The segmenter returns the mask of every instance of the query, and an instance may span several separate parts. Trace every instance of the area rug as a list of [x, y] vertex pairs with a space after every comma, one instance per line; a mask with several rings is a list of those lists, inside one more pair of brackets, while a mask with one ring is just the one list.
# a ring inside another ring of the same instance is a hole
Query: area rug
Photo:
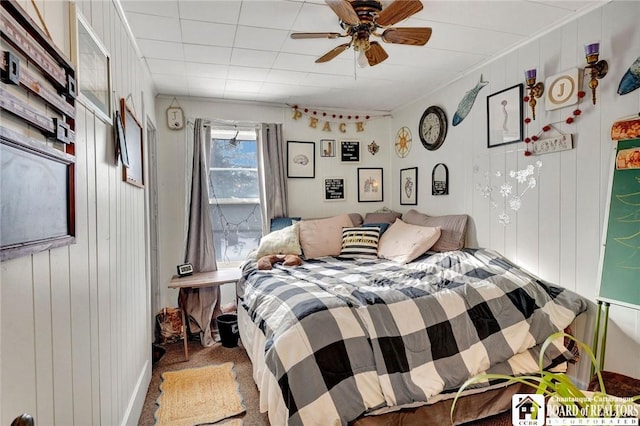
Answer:
[[233, 363], [228, 363], [205, 367], [166, 372], [162, 374], [161, 393], [156, 402], [159, 406], [155, 414], [156, 426], [190, 426], [209, 423], [215, 423], [232, 416], [245, 412], [245, 408], [237, 381]]

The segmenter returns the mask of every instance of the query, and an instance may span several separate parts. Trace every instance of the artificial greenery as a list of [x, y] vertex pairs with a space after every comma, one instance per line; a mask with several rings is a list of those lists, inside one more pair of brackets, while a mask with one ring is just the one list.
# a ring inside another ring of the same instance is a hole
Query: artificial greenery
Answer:
[[[638, 408], [631, 405], [640, 400], [640, 395], [629, 398], [617, 398], [606, 393], [606, 388], [593, 353], [587, 345], [569, 334], [562, 332], [557, 332], [547, 338], [541, 348], [539, 360], [539, 371], [537, 375], [525, 375], [516, 377], [500, 374], [479, 374], [467, 380], [459, 389], [453, 401], [450, 412], [452, 424], [457, 400], [465, 389], [471, 385], [490, 380], [506, 380], [505, 384], [518, 382], [532, 387], [536, 394], [543, 394], [547, 398], [553, 398], [555, 403], [569, 407], [568, 411], [576, 414], [575, 417], [588, 417], [592, 414], [603, 415], [610, 417], [618, 417], [623, 416], [627, 413], [638, 413]], [[543, 367], [544, 354], [549, 345], [556, 339], [561, 337], [573, 340], [588, 357], [595, 368], [600, 387], [600, 391], [586, 393], [575, 386], [571, 379], [566, 373], [545, 371]]]

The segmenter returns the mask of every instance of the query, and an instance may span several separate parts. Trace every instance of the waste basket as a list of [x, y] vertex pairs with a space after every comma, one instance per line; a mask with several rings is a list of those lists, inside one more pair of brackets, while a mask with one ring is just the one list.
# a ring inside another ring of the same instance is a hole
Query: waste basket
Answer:
[[223, 314], [216, 318], [219, 334], [220, 334], [221, 342], [224, 347], [231, 348], [236, 347], [238, 342], [239, 334], [237, 316], [236, 314]]

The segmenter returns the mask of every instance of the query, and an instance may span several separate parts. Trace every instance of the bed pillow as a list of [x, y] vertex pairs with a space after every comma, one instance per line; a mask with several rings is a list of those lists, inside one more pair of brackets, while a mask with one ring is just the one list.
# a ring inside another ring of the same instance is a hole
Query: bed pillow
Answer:
[[378, 248], [378, 256], [387, 259], [402, 263], [409, 263], [430, 249], [440, 237], [441, 232], [439, 227], [430, 227], [408, 224], [399, 219], [397, 219], [380, 238]]
[[380, 228], [369, 226], [364, 227], [347, 227], [342, 229], [342, 246], [340, 254], [341, 257], [350, 258], [355, 258], [376, 259], [380, 232]]
[[363, 224], [376, 223], [384, 223], [393, 224], [396, 219], [402, 217], [402, 213], [398, 212], [390, 211], [385, 212], [374, 212], [366, 214], [364, 220]]
[[381, 237], [386, 230], [387, 230], [390, 225], [389, 223], [370, 223], [366, 224], [362, 224], [363, 227], [378, 227], [380, 231], [379, 233]]
[[465, 244], [466, 232], [468, 217], [466, 214], [455, 215], [429, 216], [412, 209], [404, 214], [402, 220], [409, 224], [431, 227], [441, 227], [441, 237], [430, 250], [440, 252], [456, 250], [463, 248]]
[[293, 224], [300, 221], [302, 219], [299, 217], [279, 217], [277, 218], [272, 218], [270, 222], [270, 232], [274, 231], [279, 230], [292, 225]]
[[354, 226], [348, 214], [345, 214], [324, 219], [308, 220], [299, 221], [299, 234], [300, 244], [305, 258], [310, 259], [327, 256], [339, 256], [341, 251], [342, 243], [342, 228]]
[[301, 255], [301, 248], [299, 240], [299, 222], [289, 226], [272, 232], [266, 235], [261, 238], [258, 250], [256, 256], [258, 259], [264, 256], [280, 254], [284, 255], [289, 254]]
[[349, 217], [351, 220], [354, 227], [357, 227], [362, 225], [363, 223], [363, 218], [361, 214], [357, 213], [348, 213]]

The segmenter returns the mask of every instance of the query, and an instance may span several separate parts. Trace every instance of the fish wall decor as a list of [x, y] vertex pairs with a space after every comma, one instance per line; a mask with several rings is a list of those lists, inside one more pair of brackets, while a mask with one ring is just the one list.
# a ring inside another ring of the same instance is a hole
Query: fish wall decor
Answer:
[[639, 88], [640, 86], [640, 57], [638, 57], [630, 67], [624, 75], [621, 80], [618, 88], [617, 93], [621, 95], [627, 94]]
[[486, 86], [490, 82], [484, 81], [482, 75], [481, 75], [478, 83], [471, 90], [467, 91], [462, 99], [459, 104], [455, 113], [452, 121], [452, 125], [455, 126], [461, 123], [470, 111], [476, 99], [477, 95], [482, 88]]

